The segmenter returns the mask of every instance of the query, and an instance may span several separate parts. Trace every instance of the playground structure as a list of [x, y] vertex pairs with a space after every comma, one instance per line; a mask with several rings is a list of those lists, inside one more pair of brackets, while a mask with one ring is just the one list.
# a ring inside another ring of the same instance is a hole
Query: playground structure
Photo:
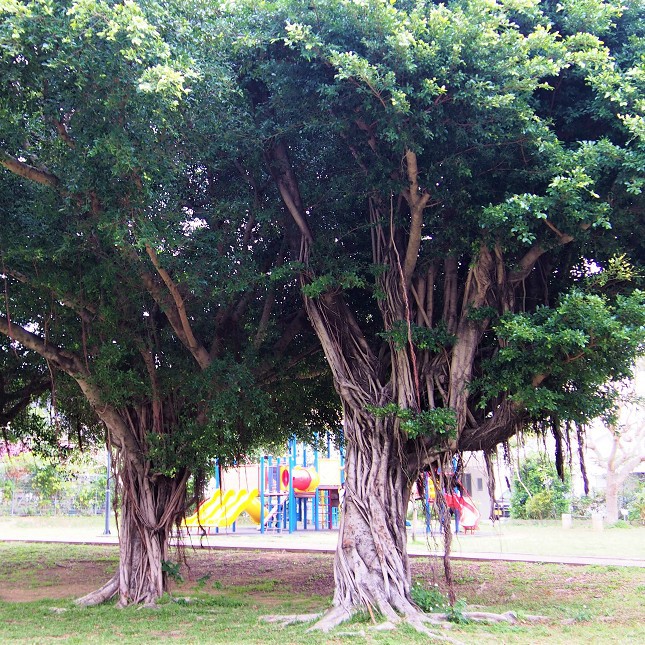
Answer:
[[[326, 457], [322, 457], [318, 452], [291, 440], [288, 454], [277, 457], [264, 454], [256, 464], [245, 464], [227, 469], [215, 467], [215, 492], [182, 524], [182, 531], [206, 534], [222, 530], [236, 532], [238, 518], [243, 514], [247, 515], [260, 532], [294, 532], [300, 530], [330, 530], [338, 528], [344, 477], [344, 463], [342, 450], [332, 457], [329, 443]], [[459, 480], [451, 476], [452, 488], [437, 499], [433, 475], [427, 471], [423, 476], [423, 492], [415, 498], [421, 500], [424, 509], [426, 533], [438, 533], [442, 525], [454, 513], [456, 532], [473, 533], [478, 529], [480, 514], [471, 496]], [[416, 526], [416, 504], [413, 518]]]
[[263, 533], [314, 529], [318, 530], [338, 528], [344, 462], [342, 451], [334, 456], [328, 441], [327, 457], [320, 456], [317, 450], [312, 450], [292, 439], [289, 443], [289, 453], [285, 456], [275, 457], [267, 455], [261, 457], [258, 464], [247, 464], [228, 469], [215, 467], [215, 490], [182, 525], [181, 532], [206, 534], [223, 530], [236, 532], [238, 519], [244, 512]]

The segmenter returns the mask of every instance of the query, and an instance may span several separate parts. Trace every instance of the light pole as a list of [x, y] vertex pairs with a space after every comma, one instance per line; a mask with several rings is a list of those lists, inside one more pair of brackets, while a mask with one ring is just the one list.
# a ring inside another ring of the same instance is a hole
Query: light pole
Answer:
[[107, 475], [105, 497], [105, 527], [103, 535], [110, 535], [110, 487], [111, 465], [111, 453], [109, 449], [107, 451]]

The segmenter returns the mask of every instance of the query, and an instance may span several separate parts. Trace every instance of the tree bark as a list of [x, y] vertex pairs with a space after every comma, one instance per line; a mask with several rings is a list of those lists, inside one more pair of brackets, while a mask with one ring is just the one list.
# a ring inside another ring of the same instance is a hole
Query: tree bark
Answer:
[[168, 588], [168, 575], [163, 570], [163, 564], [168, 558], [168, 539], [173, 526], [183, 515], [183, 511], [188, 473], [184, 472], [172, 478], [161, 475], [150, 475], [147, 467], [121, 453], [115, 457], [115, 473], [120, 501], [120, 514], [118, 518], [120, 555], [118, 570], [114, 577], [103, 587], [77, 600], [78, 605], [96, 605], [118, 595], [118, 607], [134, 604], [153, 606]]
[[350, 616], [359, 608], [380, 612], [387, 620], [398, 621], [402, 617], [413, 617], [419, 612], [410, 599], [411, 578], [406, 541], [406, 515], [412, 480], [401, 458], [404, 452], [399, 442], [398, 421], [392, 417], [375, 418], [363, 411], [345, 407], [345, 492], [339, 539], [335, 557], [335, 580], [334, 609], [321, 619], [316, 627], [326, 630]]

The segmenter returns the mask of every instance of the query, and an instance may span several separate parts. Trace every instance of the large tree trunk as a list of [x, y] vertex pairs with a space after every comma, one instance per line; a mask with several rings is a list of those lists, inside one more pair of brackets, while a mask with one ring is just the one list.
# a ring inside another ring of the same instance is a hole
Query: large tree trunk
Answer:
[[88, 402], [107, 428], [109, 446], [114, 452], [113, 464], [118, 497], [121, 501], [120, 544], [120, 560], [118, 573], [100, 589], [78, 600], [78, 604], [93, 605], [109, 599], [118, 593], [121, 607], [133, 603], [153, 604], [166, 590], [167, 578], [162, 569], [168, 550], [168, 538], [173, 525], [183, 517], [186, 500], [186, 484], [190, 473], [185, 469], [178, 469], [172, 477], [154, 471], [148, 450], [149, 435], [153, 433], [158, 437], [171, 434], [180, 424], [180, 417], [171, 398], [162, 399], [158, 391], [154, 363], [150, 352], [143, 352], [143, 357], [149, 367], [152, 395], [148, 401], [122, 408], [118, 408], [106, 402], [104, 392], [91, 380], [87, 364], [80, 357], [46, 342], [35, 334], [17, 325], [10, 326], [9, 320], [0, 316], [0, 332], [42, 356], [76, 380]]
[[398, 620], [398, 616], [415, 614], [417, 610], [410, 601], [411, 578], [406, 545], [406, 514], [411, 484], [401, 460], [402, 452], [397, 436], [396, 422], [393, 418], [370, 419], [364, 412], [346, 409], [344, 430], [346, 442], [345, 493], [339, 540], [335, 558], [335, 580], [334, 611], [321, 621], [320, 627], [325, 628], [326, 621], [332, 623], [349, 616], [358, 608], [378, 611], [390, 620]]
[[[429, 368], [430, 380], [422, 390], [421, 367], [428, 366], [429, 360], [419, 360], [413, 339], [413, 322], [418, 316], [428, 328], [432, 327], [434, 267], [424, 272], [430, 283], [426, 284], [415, 272], [422, 236], [423, 212], [430, 195], [418, 185], [416, 154], [406, 149], [409, 187], [402, 196], [409, 207], [410, 225], [407, 244], [401, 244], [401, 232], [394, 229], [394, 200], [385, 201], [374, 194], [369, 199], [374, 261], [385, 269], [379, 279], [382, 298], [378, 299], [389, 347], [371, 346], [342, 294], [332, 289], [314, 299], [305, 296], [304, 301], [309, 318], [322, 346], [343, 406], [346, 449], [345, 501], [335, 562], [336, 588], [333, 608], [316, 626], [326, 630], [360, 610], [378, 611], [393, 622], [403, 617], [421, 629], [423, 617], [410, 598], [410, 573], [407, 554], [406, 513], [410, 490], [421, 469], [454, 447], [439, 437], [423, 437], [423, 433], [413, 432], [410, 439], [402, 426], [402, 417], [414, 421], [434, 400], [434, 370]], [[300, 261], [308, 268], [313, 237], [293, 169], [284, 144], [278, 141], [267, 153], [270, 169], [285, 205], [300, 233]], [[458, 265], [456, 260], [450, 264], [452, 297], [448, 306], [455, 317], [457, 304], [456, 275]], [[316, 275], [307, 268], [300, 276], [304, 285]], [[390, 221], [389, 231], [384, 223]]]
[[118, 519], [120, 556], [118, 570], [113, 578], [100, 589], [77, 600], [78, 605], [96, 605], [118, 595], [118, 606], [123, 607], [133, 603], [152, 607], [168, 588], [168, 575], [163, 570], [163, 564], [168, 558], [168, 541], [173, 525], [183, 514], [188, 473], [184, 470], [172, 478], [162, 475], [149, 473], [150, 465], [147, 461], [143, 464], [127, 455], [120, 454], [114, 460], [117, 485], [117, 497], [120, 501], [120, 513]]
[[[336, 584], [333, 609], [318, 622], [317, 628], [326, 630], [346, 619], [358, 610], [377, 611], [393, 622], [402, 617], [419, 626], [422, 618], [410, 597], [411, 580], [407, 552], [406, 512], [411, 488], [424, 462], [417, 457], [409, 460], [411, 443], [402, 431], [399, 416], [392, 414], [375, 414], [374, 408], [388, 404], [394, 399], [404, 401], [406, 394], [397, 390], [394, 395], [390, 385], [382, 385], [377, 377], [378, 362], [374, 358], [354, 319], [342, 299], [329, 295], [316, 300], [306, 300], [307, 311], [319, 337], [332, 370], [335, 385], [343, 404], [345, 448], [345, 495], [334, 569]], [[409, 379], [403, 379], [407, 389], [415, 388]]]

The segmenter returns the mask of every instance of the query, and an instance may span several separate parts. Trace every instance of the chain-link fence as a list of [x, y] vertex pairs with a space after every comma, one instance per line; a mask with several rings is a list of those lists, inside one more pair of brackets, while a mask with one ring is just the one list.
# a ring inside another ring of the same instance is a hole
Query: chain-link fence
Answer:
[[103, 514], [105, 510], [105, 502], [106, 494], [104, 477], [86, 477], [82, 481], [66, 482], [59, 491], [52, 495], [44, 494], [29, 484], [17, 485], [8, 480], [0, 481], [0, 515], [32, 516], [37, 515], [96, 515]]

